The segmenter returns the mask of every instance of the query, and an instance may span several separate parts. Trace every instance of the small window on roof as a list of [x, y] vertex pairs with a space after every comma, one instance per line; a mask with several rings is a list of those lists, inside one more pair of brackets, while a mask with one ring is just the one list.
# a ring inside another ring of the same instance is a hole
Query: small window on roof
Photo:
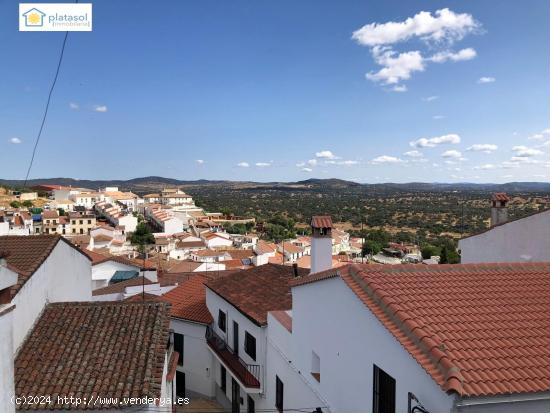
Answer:
[[313, 351], [312, 350], [311, 369], [311, 374], [319, 383], [320, 381], [320, 357]]

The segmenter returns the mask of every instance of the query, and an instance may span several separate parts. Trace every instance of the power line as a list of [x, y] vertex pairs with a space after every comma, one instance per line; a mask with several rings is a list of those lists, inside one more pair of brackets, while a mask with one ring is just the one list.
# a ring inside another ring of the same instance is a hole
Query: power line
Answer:
[[47, 116], [50, 104], [52, 94], [58, 78], [66, 44], [67, 42], [69, 32], [67, 31], [65, 34], [62, 46], [54, 79], [50, 88], [45, 109], [43, 114], [42, 121], [40, 127], [34, 146], [31, 159], [29, 164], [24, 183], [24, 187], [27, 187], [27, 182], [34, 160], [36, 152], [40, 139], [45, 123]]

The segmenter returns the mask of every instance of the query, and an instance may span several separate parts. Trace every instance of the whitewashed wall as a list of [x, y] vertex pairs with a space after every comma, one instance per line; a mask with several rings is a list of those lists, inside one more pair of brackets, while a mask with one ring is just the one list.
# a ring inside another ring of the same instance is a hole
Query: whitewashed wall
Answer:
[[550, 210], [498, 226], [486, 232], [459, 241], [459, 248], [461, 252], [461, 263], [503, 262], [550, 262], [550, 256]]
[[211, 398], [215, 396], [214, 389], [213, 356], [207, 346], [205, 336], [206, 330], [206, 326], [198, 323], [171, 318], [170, 328], [175, 332], [184, 336], [183, 366], [177, 366], [177, 370], [185, 373], [186, 379], [186, 390]]
[[16, 306], [14, 313], [14, 337], [13, 346], [16, 352], [28, 332], [31, 328], [47, 302], [82, 301], [91, 301], [91, 288], [90, 284], [91, 274], [91, 262], [87, 257], [61, 240], [57, 244], [49, 256], [42, 264], [36, 272], [32, 275], [18, 292], [12, 301]]
[[[442, 413], [450, 411], [453, 403], [453, 398], [444, 393], [434, 381], [404, 349], [340, 278], [334, 278], [293, 288], [293, 354], [294, 365], [329, 404], [332, 412], [343, 413], [365, 411], [365, 406], [372, 406], [373, 372], [373, 364], [377, 365], [396, 380], [396, 412], [407, 412], [408, 391], [413, 392], [430, 412]], [[312, 350], [320, 357], [320, 384], [309, 373], [311, 368]]]
[[8, 304], [4, 305], [0, 305], [0, 413], [15, 413], [15, 406], [10, 402], [14, 394], [14, 367], [13, 330], [13, 305]]

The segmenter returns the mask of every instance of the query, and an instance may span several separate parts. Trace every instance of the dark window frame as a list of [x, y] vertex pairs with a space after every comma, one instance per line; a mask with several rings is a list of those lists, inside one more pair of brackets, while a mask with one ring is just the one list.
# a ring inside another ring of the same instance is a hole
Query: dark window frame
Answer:
[[276, 390], [275, 407], [280, 411], [278, 412], [283, 412], [284, 406], [284, 384], [278, 376], [276, 374]]
[[225, 367], [223, 366], [219, 366], [221, 367], [220, 372], [220, 387], [224, 393], [225, 394], [227, 390], [227, 372]]
[[375, 365], [373, 365], [373, 413], [395, 413], [396, 409], [396, 380], [382, 369]]
[[[178, 362], [178, 366], [183, 366], [184, 356], [184, 334], [174, 333], [174, 351], [176, 351], [179, 353]], [[181, 347], [179, 342], [181, 337]]]
[[255, 402], [253, 398], [249, 395], [247, 395], [247, 413], [255, 413]]
[[221, 331], [226, 332], [227, 328], [227, 315], [223, 310], [219, 309], [218, 318], [218, 327]]
[[245, 329], [245, 333], [244, 348], [245, 352], [252, 360], [256, 361], [256, 355], [257, 357], [256, 348], [257, 350], [256, 343], [256, 338], [251, 334], [247, 331]]

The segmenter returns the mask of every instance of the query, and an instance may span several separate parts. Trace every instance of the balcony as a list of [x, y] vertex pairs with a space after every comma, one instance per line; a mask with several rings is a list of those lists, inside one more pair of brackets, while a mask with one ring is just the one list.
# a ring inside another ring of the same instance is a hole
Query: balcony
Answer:
[[209, 347], [220, 361], [243, 386], [244, 387], [251, 390], [260, 390], [261, 386], [260, 381], [260, 365], [252, 364], [248, 364], [242, 360], [226, 342], [223, 338], [216, 334], [210, 326], [206, 329], [206, 339]]

